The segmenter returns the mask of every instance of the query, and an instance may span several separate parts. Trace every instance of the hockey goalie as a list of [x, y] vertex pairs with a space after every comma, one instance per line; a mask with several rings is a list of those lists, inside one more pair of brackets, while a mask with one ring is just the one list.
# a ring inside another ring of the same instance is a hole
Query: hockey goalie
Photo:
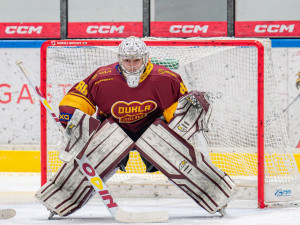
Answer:
[[[160, 171], [200, 206], [212, 214], [222, 211], [237, 192], [237, 188], [228, 175], [212, 164], [209, 158], [189, 143], [190, 138], [197, 133], [201, 136], [208, 131], [209, 120], [212, 110], [212, 105], [208, 100], [204, 92], [194, 91], [189, 92], [181, 79], [180, 75], [163, 66], [152, 64], [149, 60], [149, 49], [141, 39], [134, 37], [130, 37], [123, 40], [119, 46], [118, 53], [119, 59], [116, 63], [99, 68], [87, 77], [73, 86], [60, 102], [60, 121], [65, 127], [64, 136], [66, 137], [60, 147], [60, 149], [75, 157], [83, 153], [89, 159], [92, 165], [103, 180], [107, 181], [119, 168], [124, 171], [129, 157], [129, 152], [134, 149], [139, 151], [146, 166], [148, 172]], [[76, 161], [72, 159], [70, 162], [64, 163], [55, 175], [44, 185], [37, 192], [35, 196], [54, 214], [61, 216], [67, 216], [84, 206], [95, 193], [88, 179], [82, 174]], [[97, 119], [91, 117], [96, 113]]]

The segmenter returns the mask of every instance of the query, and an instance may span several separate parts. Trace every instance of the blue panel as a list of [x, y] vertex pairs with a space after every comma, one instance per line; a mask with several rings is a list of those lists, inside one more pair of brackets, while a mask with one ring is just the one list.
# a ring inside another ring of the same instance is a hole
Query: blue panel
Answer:
[[40, 48], [41, 46], [46, 40], [0, 40], [0, 48]]
[[300, 39], [271, 39], [272, 43], [272, 48], [276, 48], [281, 47], [285, 48], [290, 47], [300, 47]]

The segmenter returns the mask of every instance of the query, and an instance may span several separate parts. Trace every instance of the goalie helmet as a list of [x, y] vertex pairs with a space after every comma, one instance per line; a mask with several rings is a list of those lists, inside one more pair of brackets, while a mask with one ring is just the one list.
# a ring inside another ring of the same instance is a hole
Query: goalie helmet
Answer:
[[147, 65], [149, 58], [149, 50], [145, 43], [139, 38], [132, 36], [131, 37], [124, 39], [119, 46], [118, 52], [119, 62], [121, 69], [122, 72], [126, 79], [127, 83], [128, 86], [134, 88], [138, 86], [140, 81], [140, 78], [144, 71]]

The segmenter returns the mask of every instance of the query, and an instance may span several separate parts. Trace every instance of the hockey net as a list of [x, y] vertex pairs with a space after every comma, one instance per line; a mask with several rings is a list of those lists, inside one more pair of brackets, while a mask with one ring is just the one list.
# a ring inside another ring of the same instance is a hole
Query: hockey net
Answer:
[[[234, 39], [225, 38], [221, 39], [144, 39], [150, 50], [151, 63], [163, 65], [180, 74], [189, 90], [198, 90], [207, 92], [213, 107], [210, 130], [207, 134], [208, 142], [208, 154], [213, 163], [232, 177], [241, 188], [240, 197], [251, 196], [258, 200], [260, 208], [268, 203], [292, 200], [299, 197], [297, 191], [297, 185], [299, 185], [299, 171], [292, 151], [290, 147], [284, 122], [281, 113], [276, 105], [277, 93], [272, 64], [270, 41], [266, 39], [256, 40]], [[58, 104], [69, 88], [92, 73], [95, 69], [118, 61], [117, 50], [120, 40], [67, 40], [65, 41], [46, 41], [41, 48], [41, 89], [43, 93], [47, 93], [47, 98], [58, 115]], [[147, 185], [170, 185], [167, 180], [160, 172], [149, 174], [145, 172], [145, 167], [140, 158], [138, 152], [132, 151], [125, 173], [119, 171], [107, 182], [113, 184], [128, 184], [143, 183]], [[55, 127], [50, 120], [46, 122], [45, 111], [42, 107], [42, 182], [46, 181], [61, 165], [55, 146], [59, 137]], [[202, 151], [196, 134], [191, 142], [197, 150]], [[249, 193], [242, 193], [249, 188]], [[139, 195], [136, 190], [133, 195]], [[141, 191], [144, 196], [146, 191]]]

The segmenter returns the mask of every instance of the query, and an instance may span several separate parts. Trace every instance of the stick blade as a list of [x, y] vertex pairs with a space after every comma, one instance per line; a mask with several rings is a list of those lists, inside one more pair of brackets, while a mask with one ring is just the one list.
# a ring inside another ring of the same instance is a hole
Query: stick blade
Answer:
[[167, 221], [169, 218], [168, 212], [167, 211], [163, 211], [143, 212], [128, 212], [118, 208], [118, 209], [115, 215], [115, 219], [120, 222], [129, 223], [145, 223], [162, 222]]
[[9, 219], [15, 216], [16, 215], [16, 211], [13, 209], [4, 209], [0, 210], [0, 220]]

